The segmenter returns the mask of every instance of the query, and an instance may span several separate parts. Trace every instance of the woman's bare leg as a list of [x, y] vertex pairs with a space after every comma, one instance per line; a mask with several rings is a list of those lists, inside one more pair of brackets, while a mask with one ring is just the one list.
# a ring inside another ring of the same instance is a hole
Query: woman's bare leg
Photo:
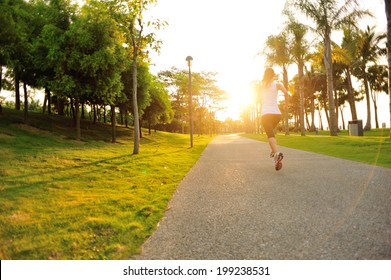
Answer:
[[270, 137], [269, 139], [268, 137], [269, 144], [271, 148], [272, 152], [273, 153], [274, 153], [278, 152], [278, 148], [276, 139], [274, 138], [276, 137]]

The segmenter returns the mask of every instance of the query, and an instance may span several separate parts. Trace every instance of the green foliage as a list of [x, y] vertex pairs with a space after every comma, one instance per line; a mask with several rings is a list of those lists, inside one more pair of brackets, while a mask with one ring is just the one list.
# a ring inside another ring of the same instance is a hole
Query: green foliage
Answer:
[[[217, 73], [211, 72], [192, 72], [192, 84], [193, 110], [195, 113], [194, 122], [199, 134], [206, 130], [207, 126], [211, 126], [216, 123], [215, 116], [216, 112], [223, 109], [222, 101], [227, 98], [226, 92], [220, 89], [216, 84], [215, 77]], [[165, 83], [166, 87], [170, 90], [171, 102], [171, 106], [174, 112], [174, 118], [168, 130], [171, 131], [178, 132], [183, 131], [185, 126], [188, 127], [189, 114], [189, 72], [186, 70], [181, 70], [174, 67], [168, 70], [159, 72], [158, 77], [160, 81]]]
[[[151, 99], [149, 91], [150, 90], [153, 77], [149, 71], [149, 67], [143, 63], [142, 65], [138, 65], [137, 70], [137, 99], [139, 114], [142, 115], [145, 109], [150, 103]], [[130, 64], [127, 70], [122, 73], [122, 82], [124, 86], [123, 93], [126, 97], [126, 101], [124, 105], [127, 107], [128, 111], [133, 111], [133, 104], [132, 100], [133, 96], [133, 85], [132, 64]]]
[[149, 106], [145, 110], [143, 118], [146, 122], [149, 129], [152, 126], [159, 124], [166, 124], [171, 122], [173, 117], [173, 113], [170, 102], [168, 92], [165, 88], [163, 83], [154, 78], [152, 81], [152, 85], [149, 91], [151, 100]]
[[59, 116], [53, 116], [50, 120], [41, 114], [31, 114], [30, 119], [32, 126], [22, 124], [23, 115], [13, 110], [5, 109], [0, 121], [0, 259], [128, 259], [134, 254], [140, 251], [140, 246], [152, 233], [163, 216], [168, 202], [181, 180], [196, 161], [211, 138], [207, 137], [196, 137], [194, 149], [189, 149], [188, 136], [158, 132], [141, 140], [142, 156], [131, 155], [129, 151], [131, 136], [127, 128], [117, 126], [117, 145], [100, 140], [110, 140], [110, 127], [105, 125], [94, 125], [85, 121], [83, 128], [83, 141], [74, 141], [69, 138], [72, 134], [69, 130], [70, 120]]
[[[132, 85], [126, 82], [133, 83], [131, 66], [136, 66], [141, 73], [137, 76], [139, 93], [137, 97], [140, 115], [150, 103], [149, 88], [151, 77], [148, 67], [147, 47], [158, 50], [161, 42], [155, 38], [155, 33], [142, 34], [143, 24], [136, 28], [135, 24], [140, 22], [146, 9], [157, 1], [122, 1], [118, 4], [113, 1], [88, 1], [80, 8], [69, 0], [39, 0], [29, 1], [18, 0], [0, 2], [1, 12], [0, 21], [2, 27], [0, 31], [0, 65], [7, 68], [6, 81], [1, 83], [1, 88], [10, 87], [9, 81], [13, 80], [14, 90], [19, 89], [19, 81], [34, 88], [45, 88], [45, 99], [51, 102], [48, 107], [51, 111], [52, 103], [59, 114], [63, 114], [65, 104], [72, 106], [72, 113], [75, 120], [76, 127], [79, 127], [78, 114], [78, 104], [116, 106], [128, 105], [126, 113], [131, 111], [135, 104], [130, 103], [133, 94]], [[140, 59], [130, 63], [134, 48], [130, 39], [129, 23], [133, 24], [133, 35], [141, 37], [137, 49]], [[144, 25], [158, 29], [162, 28], [166, 23], [157, 20]], [[15, 100], [15, 107], [20, 108], [20, 96], [17, 92]], [[126, 90], [122, 79], [124, 75], [129, 75], [129, 79], [125, 82]], [[126, 5], [128, 9], [122, 10]]]
[[120, 77], [124, 67], [123, 63], [125, 56], [119, 39], [115, 40], [118, 31], [113, 20], [106, 16], [102, 13], [98, 16], [90, 14], [97, 9], [89, 10], [86, 6], [85, 14], [72, 24], [65, 35], [65, 45], [64, 56], [61, 63], [61, 71], [57, 73], [59, 80], [57, 88], [57, 92], [61, 92], [68, 97], [78, 97], [82, 99], [94, 101], [98, 100], [105, 104], [112, 104], [116, 98], [120, 95], [122, 87]]

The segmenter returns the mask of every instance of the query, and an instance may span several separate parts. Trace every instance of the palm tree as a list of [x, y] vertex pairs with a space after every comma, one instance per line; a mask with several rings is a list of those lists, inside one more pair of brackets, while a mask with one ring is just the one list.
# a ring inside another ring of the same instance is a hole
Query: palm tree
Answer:
[[[387, 50], [388, 70], [388, 81], [391, 81], [391, 4], [389, 0], [384, 0], [385, 4], [385, 8], [387, 21], [387, 42], [388, 42], [387, 46]], [[390, 139], [391, 137], [391, 82], [389, 82], [388, 85], [388, 92], [390, 100]]]
[[344, 0], [341, 6], [339, 0], [292, 0], [288, 1], [288, 5], [296, 8], [315, 22], [316, 27], [310, 28], [322, 37], [324, 46], [323, 59], [326, 70], [327, 78], [327, 93], [329, 101], [330, 121], [330, 136], [337, 136], [338, 128], [333, 91], [333, 77], [332, 60], [331, 37], [332, 30], [337, 30], [341, 28], [346, 24], [350, 24], [355, 25], [357, 19], [370, 14], [368, 11], [360, 10], [358, 7], [358, 0]]
[[384, 39], [386, 35], [384, 34], [377, 35], [374, 30], [376, 28], [367, 26], [367, 30], [359, 32], [358, 44], [360, 59], [359, 71], [358, 76], [363, 79], [364, 86], [365, 90], [367, 107], [367, 121], [364, 130], [371, 130], [371, 118], [370, 95], [368, 81], [367, 65], [371, 62], [376, 63], [382, 53], [379, 43]]
[[[315, 68], [316, 72], [318, 72], [318, 78], [319, 84], [318, 92], [319, 94], [317, 98], [318, 102], [323, 106], [319, 106], [319, 108], [323, 109], [325, 113], [326, 119], [328, 126], [328, 130], [330, 127], [329, 104], [327, 89], [327, 77], [324, 63], [323, 62], [323, 43], [318, 43], [314, 51], [311, 55], [311, 66]], [[336, 60], [335, 53], [334, 51], [333, 61]]]
[[382, 65], [373, 65], [368, 68], [368, 80], [370, 87], [370, 91], [372, 100], [374, 105], [375, 115], [375, 120], [376, 128], [379, 128], [379, 126], [377, 108], [378, 93], [381, 92], [387, 92], [388, 86], [388, 81], [387, 79], [388, 75], [386, 66]]
[[[287, 67], [291, 62], [291, 58], [289, 50], [289, 44], [286, 32], [283, 32], [278, 35], [272, 35], [268, 37], [265, 43], [265, 47], [263, 53], [266, 57], [267, 63], [272, 65], [276, 65], [280, 66], [283, 70], [283, 81], [285, 88], [288, 88], [288, 74]], [[285, 95], [285, 107], [284, 105], [285, 111], [285, 135], [289, 135], [288, 112], [288, 99]]]
[[315, 66], [311, 66], [309, 70], [305, 67], [305, 72], [303, 84], [304, 84], [304, 90], [306, 94], [308, 100], [310, 104], [309, 106], [309, 110], [311, 114], [311, 123], [309, 126], [309, 131], [315, 131], [315, 100], [316, 98], [315, 93], [320, 91], [321, 90], [320, 85], [321, 76], [322, 74], [316, 71], [314, 67]]
[[300, 108], [299, 114], [300, 120], [300, 124], [301, 136], [305, 136], [304, 107], [303, 77], [304, 63], [306, 57], [308, 57], [308, 48], [309, 50], [308, 44], [304, 37], [306, 36], [307, 29], [304, 25], [295, 21], [293, 17], [289, 16], [289, 21], [286, 28], [288, 32], [292, 34], [294, 38], [292, 44], [291, 50], [292, 52], [292, 56], [293, 60], [297, 63], [298, 67], [298, 79], [299, 77], [298, 84], [299, 88]]
[[355, 101], [355, 96], [351, 78], [352, 76], [352, 70], [357, 60], [357, 40], [358, 36], [356, 32], [348, 25], [344, 30], [344, 34], [341, 46], [341, 54], [342, 58], [339, 62], [344, 65], [346, 78], [348, 96], [348, 100], [350, 107], [351, 112], [352, 120], [357, 120], [357, 113]]

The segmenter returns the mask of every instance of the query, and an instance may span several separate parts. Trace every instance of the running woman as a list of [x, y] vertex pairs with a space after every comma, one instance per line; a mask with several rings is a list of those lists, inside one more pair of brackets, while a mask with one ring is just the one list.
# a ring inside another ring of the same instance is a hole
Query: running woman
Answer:
[[289, 94], [285, 87], [280, 83], [274, 80], [275, 78], [275, 71], [271, 68], [266, 68], [264, 74], [263, 79], [261, 85], [261, 95], [262, 107], [261, 122], [264, 129], [268, 137], [268, 140], [271, 150], [270, 158], [274, 158], [274, 164], [277, 171], [281, 169], [282, 165], [283, 153], [279, 152], [275, 136], [274, 131], [281, 119], [281, 112], [279, 109], [277, 101], [278, 91], [282, 91], [285, 95]]

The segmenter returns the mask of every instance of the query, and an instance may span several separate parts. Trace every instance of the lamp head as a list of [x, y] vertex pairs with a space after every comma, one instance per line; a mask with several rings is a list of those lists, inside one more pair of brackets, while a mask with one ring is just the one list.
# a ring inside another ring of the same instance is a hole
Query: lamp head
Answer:
[[186, 60], [188, 63], [189, 68], [192, 64], [193, 58], [191, 56], [187, 56], [186, 59]]

